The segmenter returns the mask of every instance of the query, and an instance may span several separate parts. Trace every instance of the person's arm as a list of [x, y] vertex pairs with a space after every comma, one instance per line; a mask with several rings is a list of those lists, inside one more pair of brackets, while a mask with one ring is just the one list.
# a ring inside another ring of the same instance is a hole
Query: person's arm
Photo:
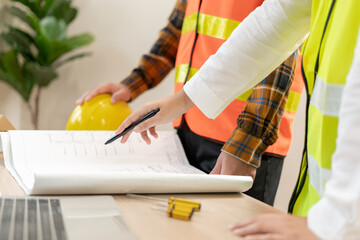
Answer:
[[310, 210], [308, 214], [308, 225], [310, 229], [323, 239], [352, 239], [360, 236], [360, 153], [359, 149], [360, 143], [360, 103], [359, 99], [360, 93], [360, 28], [357, 43], [355, 51], [353, 64], [347, 77], [347, 80], [343, 92], [339, 115], [339, 121], [337, 138], [336, 143], [336, 150], [332, 157], [332, 174], [330, 180], [327, 182], [323, 198], [315, 205]]
[[99, 86], [94, 89], [87, 92], [75, 102], [80, 105], [85, 101], [88, 101], [97, 95], [103, 93], [108, 93], [112, 94], [111, 102], [114, 103], [121, 100], [124, 101], [130, 101], [134, 99], [142, 93], [151, 88], [154, 87], [163, 80], [170, 71], [174, 68], [177, 51], [180, 38], [183, 21], [185, 15], [186, 1], [182, 0], [178, 0], [175, 7], [170, 16], [168, 23], [159, 33], [159, 37], [152, 47], [149, 53], [142, 56], [138, 66], [133, 70], [131, 74], [120, 83], [106, 83]]
[[247, 103], [237, 120], [238, 127], [233, 132], [231, 136], [223, 146], [214, 168], [210, 174], [235, 175], [250, 176], [255, 178], [256, 170], [260, 165], [262, 155], [266, 151], [267, 147], [275, 143], [278, 138], [278, 130], [281, 118], [287, 101], [287, 97], [292, 83], [294, 79], [294, 73], [298, 55], [298, 51], [296, 51], [276, 69], [260, 83], [254, 87], [251, 96], [247, 99]]
[[297, 52], [295, 52], [267, 77], [260, 83], [254, 87], [252, 95], [248, 98], [246, 106], [237, 119], [238, 127], [233, 131], [232, 135], [224, 145], [222, 151], [227, 153], [244, 162], [255, 167], [259, 167], [261, 158], [267, 147], [275, 143], [278, 138], [278, 129], [283, 112], [285, 108], [290, 87], [293, 81], [296, 64]]
[[203, 113], [210, 118], [216, 118], [230, 102], [242, 93], [249, 89], [266, 77], [274, 69], [278, 66], [299, 47], [310, 30], [311, 10], [312, 0], [266, 0], [263, 5], [254, 11], [236, 28], [230, 37], [219, 49], [216, 54], [210, 57], [202, 67], [184, 87], [186, 94]]

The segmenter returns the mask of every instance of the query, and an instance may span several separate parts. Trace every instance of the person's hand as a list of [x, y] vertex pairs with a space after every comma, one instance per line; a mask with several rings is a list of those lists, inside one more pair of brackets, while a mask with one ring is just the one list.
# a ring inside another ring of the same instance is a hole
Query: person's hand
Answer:
[[319, 238], [313, 233], [310, 230], [307, 226], [307, 222], [306, 218], [293, 216], [288, 214], [264, 214], [252, 219], [239, 222], [234, 225], [229, 227], [232, 232], [236, 235], [242, 237], [247, 240], [277, 240], [275, 239], [288, 240], [295, 239], [318, 240]]
[[[153, 137], [157, 138], [157, 134], [155, 128], [157, 125], [170, 122], [175, 120], [183, 114], [188, 110], [194, 105], [193, 103], [183, 90], [180, 90], [179, 92], [172, 96], [155, 101], [145, 104], [142, 108], [135, 112], [130, 115], [122, 124], [114, 134], [119, 134], [128, 126], [153, 110], [159, 108], [160, 110], [156, 115], [136, 126], [133, 130], [135, 132], [140, 133], [143, 139], [147, 144], [152, 143], [148, 135], [148, 130]], [[121, 138], [121, 143], [125, 143], [128, 139], [132, 131], [130, 131]]]
[[100, 94], [106, 93], [110, 93], [112, 95], [111, 102], [113, 104], [119, 101], [129, 101], [131, 98], [131, 93], [129, 89], [125, 86], [121, 84], [111, 83], [106, 83], [99, 86], [92, 90], [86, 92], [83, 96], [79, 98], [76, 102], [77, 105], [81, 105], [85, 102], [83, 101], [88, 101]]
[[231, 175], [251, 176], [254, 180], [256, 173], [256, 169], [255, 167], [244, 162], [227, 153], [223, 152], [221, 152], [218, 158], [215, 166], [211, 172], [210, 173], [210, 174]]

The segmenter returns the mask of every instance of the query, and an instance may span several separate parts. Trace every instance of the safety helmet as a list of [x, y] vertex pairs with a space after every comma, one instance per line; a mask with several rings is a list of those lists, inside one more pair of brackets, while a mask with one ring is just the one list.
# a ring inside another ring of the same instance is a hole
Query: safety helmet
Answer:
[[121, 101], [114, 104], [110, 103], [111, 98], [111, 94], [100, 94], [95, 97], [89, 101], [86, 101], [81, 105], [76, 106], [69, 118], [66, 126], [66, 130], [116, 130], [127, 117], [133, 112], [126, 102]]

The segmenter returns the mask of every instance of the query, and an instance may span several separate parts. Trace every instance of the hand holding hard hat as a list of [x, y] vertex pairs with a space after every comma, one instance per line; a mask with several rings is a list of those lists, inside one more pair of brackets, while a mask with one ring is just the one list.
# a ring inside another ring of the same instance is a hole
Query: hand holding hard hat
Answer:
[[96, 96], [100, 94], [108, 93], [112, 95], [111, 99], [111, 103], [115, 103], [119, 101], [125, 101], [127, 102], [131, 100], [131, 91], [125, 85], [114, 83], [106, 83], [100, 85], [92, 90], [88, 91], [81, 97], [76, 101], [76, 104], [81, 105], [85, 102], [83, 101], [89, 101]]

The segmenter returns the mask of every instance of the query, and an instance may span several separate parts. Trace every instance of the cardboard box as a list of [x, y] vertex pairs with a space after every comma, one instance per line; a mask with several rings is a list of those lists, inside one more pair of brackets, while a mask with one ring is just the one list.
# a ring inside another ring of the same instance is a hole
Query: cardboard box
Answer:
[[[0, 114], [0, 132], [5, 132], [9, 130], [15, 130], [15, 128], [14, 127], [4, 115]], [[0, 152], [2, 152], [2, 148], [1, 137], [0, 138]]]

